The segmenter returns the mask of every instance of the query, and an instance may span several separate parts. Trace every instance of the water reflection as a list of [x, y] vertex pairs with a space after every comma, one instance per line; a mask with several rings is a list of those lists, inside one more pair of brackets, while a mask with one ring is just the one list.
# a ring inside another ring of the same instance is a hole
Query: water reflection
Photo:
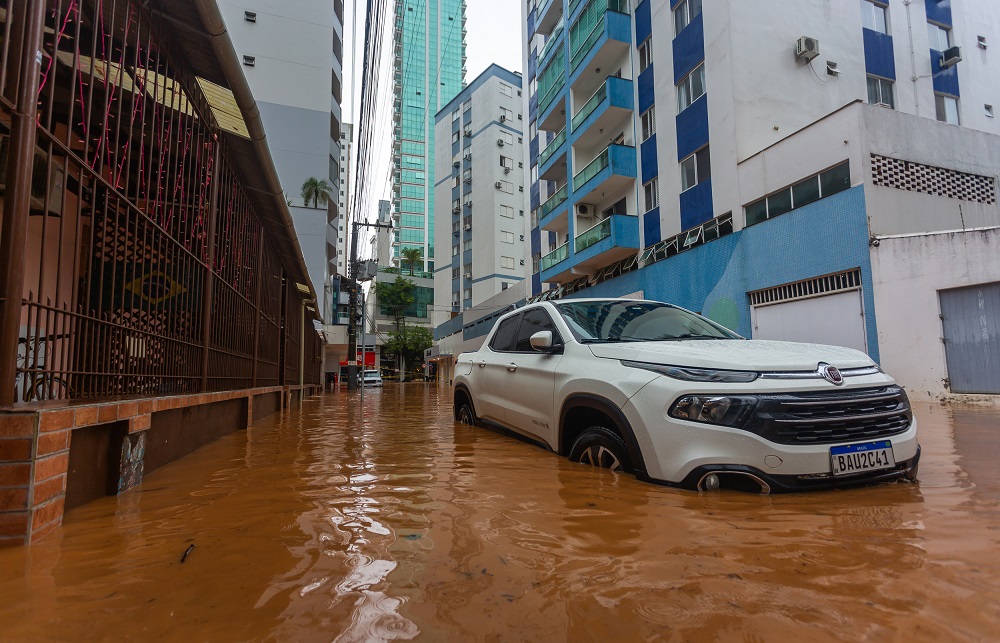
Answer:
[[990, 639], [1000, 628], [1000, 564], [994, 559], [1000, 516], [995, 468], [997, 412], [918, 406], [924, 452], [919, 485], [897, 484], [857, 490], [768, 497], [734, 492], [690, 493], [639, 482], [633, 478], [576, 465], [523, 442], [451, 421], [449, 389], [411, 383], [366, 392], [363, 408], [356, 396], [341, 392], [305, 402], [300, 410], [266, 420], [154, 472], [134, 491], [71, 511], [63, 529], [28, 549], [0, 549], [0, 640], [169, 639], [339, 641], [450, 640], [846, 639]]

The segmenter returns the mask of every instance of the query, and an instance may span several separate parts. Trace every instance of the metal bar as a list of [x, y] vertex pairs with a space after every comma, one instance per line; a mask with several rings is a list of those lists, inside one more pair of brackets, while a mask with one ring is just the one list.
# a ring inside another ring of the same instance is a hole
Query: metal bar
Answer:
[[[201, 376], [201, 392], [207, 391], [213, 299], [214, 271], [217, 216], [218, 214], [219, 182], [213, 175], [211, 188], [212, 190], [209, 205], [207, 239], [208, 259], [204, 279], [202, 328], [203, 350]], [[215, 164], [219, 162], [219, 149], [217, 145], [215, 152]]]
[[0, 232], [0, 265], [3, 269], [0, 278], [0, 405], [13, 404], [15, 400], [16, 367], [23, 285], [25, 274], [25, 256], [31, 184], [31, 167], [36, 133], [37, 97], [40, 80], [41, 49], [45, 7], [43, 2], [15, 3], [12, 11], [14, 20], [24, 20], [25, 30], [18, 43], [19, 67], [19, 82], [15, 110], [12, 115], [10, 145], [2, 228]]

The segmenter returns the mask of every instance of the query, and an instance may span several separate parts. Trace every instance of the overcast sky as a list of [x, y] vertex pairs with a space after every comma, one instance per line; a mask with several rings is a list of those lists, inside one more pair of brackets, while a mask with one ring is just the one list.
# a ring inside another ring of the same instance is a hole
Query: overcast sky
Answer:
[[520, 0], [467, 0], [467, 67], [468, 71], [466, 80], [470, 82], [494, 62], [511, 71], [521, 71], [521, 13]]

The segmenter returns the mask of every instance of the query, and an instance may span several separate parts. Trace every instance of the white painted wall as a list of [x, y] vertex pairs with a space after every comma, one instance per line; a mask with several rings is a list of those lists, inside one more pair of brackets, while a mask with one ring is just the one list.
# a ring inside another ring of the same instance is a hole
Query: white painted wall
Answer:
[[1000, 247], [1000, 228], [979, 230], [885, 237], [871, 253], [875, 306], [882, 368], [906, 387], [911, 399], [935, 399], [949, 396], [943, 385], [947, 373], [938, 290], [1000, 281], [1000, 263], [997, 258]]

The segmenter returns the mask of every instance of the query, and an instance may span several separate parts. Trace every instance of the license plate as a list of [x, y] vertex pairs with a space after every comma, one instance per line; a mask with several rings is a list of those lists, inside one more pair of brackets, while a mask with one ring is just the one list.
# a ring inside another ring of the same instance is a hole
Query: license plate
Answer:
[[840, 476], [891, 468], [895, 466], [891, 443], [889, 440], [878, 441], [833, 447], [830, 448], [833, 475]]

